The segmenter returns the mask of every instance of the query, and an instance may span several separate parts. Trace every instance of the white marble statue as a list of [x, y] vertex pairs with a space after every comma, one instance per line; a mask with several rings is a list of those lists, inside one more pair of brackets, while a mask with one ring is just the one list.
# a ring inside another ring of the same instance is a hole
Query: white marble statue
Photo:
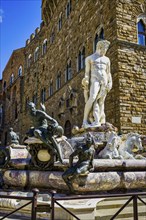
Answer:
[[135, 154], [135, 152], [143, 151], [143, 149], [141, 137], [139, 134], [135, 133], [124, 134], [121, 136], [119, 136], [115, 133], [117, 132], [112, 131], [109, 136], [107, 143], [104, 149], [99, 152], [98, 157], [98, 158], [107, 159], [145, 159], [146, 161], [146, 158], [139, 153], [140, 154]]
[[128, 134], [124, 136], [124, 134], [121, 138], [121, 142], [120, 145], [118, 149], [120, 155], [125, 159], [146, 159], [146, 158], [139, 154], [135, 155], [134, 152], [134, 147], [136, 151], [142, 151], [143, 149], [141, 137], [139, 134], [135, 133], [130, 133]]
[[112, 131], [110, 135], [109, 136], [107, 143], [104, 149], [99, 152], [98, 157], [98, 158], [109, 159], [123, 159], [123, 157], [119, 154], [118, 147], [120, 146], [121, 140], [120, 136], [118, 136], [116, 132]]
[[[93, 54], [87, 57], [85, 63], [86, 67], [85, 68], [85, 76], [82, 81], [83, 89], [84, 87], [85, 107], [84, 112], [83, 127], [87, 128], [88, 127], [95, 127], [99, 126], [103, 123], [105, 123], [104, 103], [108, 92], [111, 90], [112, 86], [112, 79], [110, 71], [110, 62], [109, 58], [105, 56], [110, 44], [110, 42], [106, 40], [103, 40], [98, 42], [96, 48], [96, 52]], [[92, 117], [91, 115], [92, 112]]]

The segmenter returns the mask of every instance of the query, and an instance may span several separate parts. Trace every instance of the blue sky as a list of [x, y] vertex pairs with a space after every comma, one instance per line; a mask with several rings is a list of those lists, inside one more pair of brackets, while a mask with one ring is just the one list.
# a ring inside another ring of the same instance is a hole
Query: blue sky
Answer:
[[2, 72], [4, 69], [13, 51], [14, 50], [25, 46], [25, 42], [35, 30], [36, 28], [40, 26], [41, 20], [41, 0], [0, 0], [0, 80], [2, 77]]

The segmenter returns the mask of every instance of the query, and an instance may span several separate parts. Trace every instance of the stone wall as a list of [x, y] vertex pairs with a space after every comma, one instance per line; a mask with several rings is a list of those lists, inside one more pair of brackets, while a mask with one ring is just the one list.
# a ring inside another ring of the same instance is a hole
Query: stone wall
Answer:
[[[115, 57], [117, 53], [116, 50], [116, 46], [112, 43], [116, 37], [114, 30], [114, 26], [116, 25], [116, 9], [115, 1], [105, 1], [103, 5], [100, 1], [72, 1], [72, 9], [68, 18], [66, 18], [65, 11], [67, 1], [62, 1], [54, 10], [51, 18], [47, 23], [49, 28], [42, 28], [38, 38], [36, 37], [26, 46], [26, 54], [28, 55], [34, 51], [37, 45], [42, 45], [43, 39], [48, 38], [47, 52], [46, 57], [40, 57], [37, 63], [33, 63], [29, 70], [26, 69], [25, 83], [29, 83], [33, 82], [33, 90], [30, 84], [25, 90], [25, 96], [31, 100], [35, 89], [36, 92], [36, 81], [38, 85], [37, 89], [38, 93], [38, 104], [40, 101], [41, 88], [46, 88], [46, 99], [45, 104], [47, 108], [47, 112], [58, 120], [60, 124], [64, 127], [66, 122], [70, 120], [71, 126], [76, 125], [81, 126], [83, 118], [84, 104], [83, 90], [81, 86], [81, 81], [84, 76], [84, 69], [77, 71], [77, 59], [79, 51], [85, 46], [85, 57], [93, 53], [94, 39], [97, 32], [99, 34], [102, 28], [104, 29], [104, 35], [107, 40], [111, 41], [111, 46], [107, 55], [111, 58], [112, 73], [115, 83], [118, 79], [114, 77], [116, 71], [117, 63]], [[115, 114], [115, 108], [119, 109], [115, 100], [115, 92], [118, 96], [118, 87], [115, 86], [109, 95], [107, 102], [108, 108], [106, 108], [108, 121], [118, 126], [117, 120]], [[71, 61], [72, 73], [72, 78], [66, 82], [65, 77], [66, 66], [68, 61]], [[68, 93], [74, 93], [76, 106], [68, 106], [67, 102], [70, 98]], [[61, 74], [61, 88], [56, 91], [56, 78], [59, 71]], [[64, 114], [60, 114], [59, 103], [62, 98], [64, 99], [63, 104]], [[58, 21], [61, 12], [62, 14], [62, 28], [58, 31]], [[52, 80], [53, 84], [53, 95], [49, 96], [48, 89], [49, 91], [49, 85]], [[29, 121], [25, 127], [27, 115], [24, 112], [25, 118], [24, 123], [25, 121], [24, 130], [25, 130], [29, 123]], [[53, 31], [54, 37], [53, 42], [49, 42]], [[34, 75], [37, 70], [37, 80], [35, 81]], [[45, 29], [45, 37], [42, 31]], [[45, 3], [44, 5], [42, 10], [45, 10]], [[45, 68], [41, 71], [44, 64]]]
[[[8, 133], [8, 128], [13, 127], [15, 131], [21, 133], [21, 119], [22, 105], [23, 85], [24, 65], [24, 48], [21, 48], [14, 51], [13, 52], [3, 72], [2, 85], [2, 90], [3, 98], [2, 102], [3, 108], [3, 114], [2, 135], [2, 144], [6, 144]], [[22, 73], [18, 72], [20, 65], [22, 68]]]
[[146, 94], [146, 52], [145, 48], [139, 45], [127, 43], [125, 42], [119, 42], [118, 52], [119, 62], [119, 76], [120, 104], [120, 116], [121, 130], [125, 131], [138, 132], [142, 134], [146, 134], [146, 98], [145, 100]]
[[[55, 0], [44, 0], [42, 6], [42, 17], [44, 21], [39, 26], [26, 42], [25, 50], [24, 83], [24, 92], [21, 100], [22, 102], [21, 125], [19, 128], [23, 137], [31, 124], [26, 107], [27, 100], [32, 101], [36, 95], [38, 108], [41, 101], [41, 91], [45, 90], [45, 99], [44, 103], [49, 114], [58, 120], [63, 127], [68, 123], [72, 129], [73, 125], [81, 126], [83, 117], [84, 105], [84, 99], [81, 81], [84, 76], [85, 69], [83, 67], [79, 72], [77, 66], [77, 61], [79, 50], [85, 49], [85, 57], [93, 53], [94, 43], [96, 34], [100, 35], [102, 27], [104, 31], [104, 38], [111, 42], [107, 55], [111, 61], [111, 70], [113, 81], [113, 87], [106, 99], [105, 108], [107, 121], [118, 127], [119, 131], [125, 133], [131, 131], [146, 134], [146, 116], [145, 111], [146, 107], [145, 98], [146, 94], [145, 89], [146, 72], [145, 53], [145, 46], [138, 45], [137, 26], [138, 16], [143, 13], [141, 5], [144, 1], [128, 0], [97, 0], [87, 1], [77, 0], [72, 2], [68, 16], [66, 14], [66, 9], [69, 1], [65, 0], [61, 1]], [[72, 77], [66, 82], [66, 66], [71, 60]], [[61, 75], [61, 87], [56, 90], [56, 79], [59, 72]], [[42, 54], [42, 46], [45, 39], [47, 40], [47, 49], [45, 54]], [[39, 50], [38, 60], [34, 61], [34, 53], [37, 46]], [[11, 113], [7, 114], [6, 122], [8, 127], [11, 123]], [[28, 58], [31, 53], [33, 62], [28, 68]], [[49, 96], [49, 91], [50, 83], [53, 83], [53, 93]], [[62, 18], [59, 29], [59, 20], [62, 16]], [[7, 66], [5, 72], [10, 72]], [[7, 77], [4, 74], [3, 78]]]
[[138, 45], [138, 38], [137, 23], [139, 15], [143, 13], [141, 5], [143, 2], [143, 10], [146, 6], [146, 2], [144, 5], [144, 1], [133, 1], [129, 0], [123, 1], [124, 0], [119, 0], [117, 6], [116, 14], [117, 26], [117, 39], [118, 39], [116, 43], [118, 47], [118, 66], [119, 90], [120, 96], [119, 94], [119, 99], [120, 115], [119, 113], [120, 121], [120, 130], [123, 132], [138, 132], [146, 135], [146, 103], [145, 99], [146, 95], [146, 47], [144, 46]]

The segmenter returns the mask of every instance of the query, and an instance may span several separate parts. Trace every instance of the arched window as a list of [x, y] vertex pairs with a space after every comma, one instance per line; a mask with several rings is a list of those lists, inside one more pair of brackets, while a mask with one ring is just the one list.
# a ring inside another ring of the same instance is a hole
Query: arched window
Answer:
[[66, 8], [66, 18], [68, 18], [71, 12], [72, 8], [72, 4], [71, 0], [68, 0], [68, 2]]
[[27, 67], [29, 68], [32, 62], [32, 55], [30, 53], [27, 60]]
[[67, 120], [65, 124], [64, 131], [66, 137], [69, 138], [71, 137], [71, 124], [69, 120]]
[[56, 80], [56, 90], [60, 89], [61, 87], [61, 73], [58, 73]]
[[41, 90], [41, 101], [43, 104], [46, 100], [46, 89], [45, 88]]
[[18, 76], [22, 76], [22, 66], [20, 66], [18, 70]]
[[39, 57], [39, 48], [38, 46], [35, 50], [34, 55], [34, 61], [37, 61]]
[[96, 51], [96, 47], [97, 43], [99, 40], [98, 34], [96, 33], [94, 40], [94, 53]]
[[51, 33], [50, 40], [51, 45], [54, 41], [55, 39], [55, 30], [53, 29]]
[[77, 70], [78, 71], [79, 71], [85, 67], [85, 47], [83, 47], [82, 51], [80, 51], [79, 50], [78, 59], [77, 63], [78, 61], [77, 65], [78, 63]]
[[54, 81], [50, 82], [49, 89], [49, 96], [53, 95], [53, 82]]
[[72, 78], [72, 73], [71, 62], [70, 60], [67, 64], [66, 69], [66, 73], [65, 76], [66, 74], [65, 80], [66, 82]]
[[47, 39], [45, 39], [42, 46], [42, 55], [46, 54], [47, 50]]
[[62, 27], [62, 13], [60, 13], [58, 24], [58, 31], [60, 31]]
[[140, 20], [137, 25], [138, 25], [138, 44], [140, 45], [144, 45], [145, 47], [146, 43], [146, 29], [143, 21], [141, 20]]
[[104, 40], [104, 30], [102, 27], [98, 33], [96, 33], [94, 40], [94, 53], [96, 50], [96, 46], [98, 42], [98, 41], [103, 40]]
[[85, 67], [85, 47], [83, 47], [82, 51], [79, 51], [78, 58], [78, 66], [77, 70], [79, 71]]
[[16, 120], [18, 117], [18, 104], [16, 100], [15, 102], [14, 111], [14, 116]]
[[33, 100], [32, 98], [34, 104], [37, 105], [37, 94], [34, 94], [33, 96]]
[[78, 69], [76, 70], [80, 71], [81, 69], [81, 51], [79, 51], [78, 58], [78, 62], [77, 60], [78, 64]]
[[4, 81], [3, 88], [5, 91], [7, 84], [6, 86], [6, 81]]
[[11, 86], [14, 81], [14, 74], [12, 72], [10, 79], [10, 84]]
[[102, 27], [99, 35], [99, 39], [101, 40], [104, 40], [104, 31]]
[[82, 70], [85, 66], [85, 47], [83, 47], [81, 55], [81, 68]]

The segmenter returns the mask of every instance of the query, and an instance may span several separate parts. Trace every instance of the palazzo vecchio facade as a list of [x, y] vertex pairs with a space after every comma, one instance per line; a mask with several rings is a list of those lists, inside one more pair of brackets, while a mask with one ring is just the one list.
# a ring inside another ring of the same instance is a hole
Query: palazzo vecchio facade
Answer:
[[71, 130], [74, 125], [80, 126], [82, 125], [84, 106], [84, 98], [81, 83], [85, 70], [85, 58], [94, 52], [96, 43], [101, 39], [105, 39], [111, 42], [107, 55], [111, 61], [111, 71], [113, 82], [113, 87], [106, 99], [105, 107], [106, 115], [106, 120], [118, 128], [119, 132], [137, 132], [146, 136], [146, 2], [142, 0], [63, 0], [43, 0], [41, 8], [42, 10], [42, 22], [39, 27], [30, 36], [26, 43], [25, 47], [14, 50], [3, 72], [0, 107], [1, 129], [0, 128], [2, 144], [7, 144], [7, 136], [9, 127], [13, 127], [17, 133], [18, 131], [22, 140], [26, 132], [31, 125], [27, 110], [27, 105], [28, 101], [33, 101], [39, 109], [40, 101], [45, 104], [47, 113], [54, 117], [63, 127], [67, 136], [71, 136]]

